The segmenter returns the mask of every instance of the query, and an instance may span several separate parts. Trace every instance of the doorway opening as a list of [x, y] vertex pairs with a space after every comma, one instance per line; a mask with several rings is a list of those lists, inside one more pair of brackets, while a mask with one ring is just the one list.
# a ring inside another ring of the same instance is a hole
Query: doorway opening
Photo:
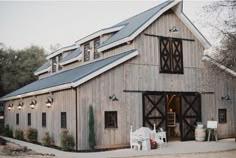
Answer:
[[181, 140], [180, 125], [180, 121], [181, 109], [181, 104], [180, 100], [181, 100], [180, 96], [174, 95], [166, 95], [167, 105], [167, 120], [168, 140], [171, 141], [179, 141]]

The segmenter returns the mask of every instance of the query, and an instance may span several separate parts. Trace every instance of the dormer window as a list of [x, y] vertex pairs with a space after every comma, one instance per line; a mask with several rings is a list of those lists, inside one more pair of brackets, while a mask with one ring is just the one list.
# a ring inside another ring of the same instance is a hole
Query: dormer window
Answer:
[[52, 60], [52, 73], [53, 73], [57, 71], [57, 61], [56, 57], [53, 57]]
[[84, 44], [84, 62], [91, 60], [90, 59], [90, 50], [91, 52], [89, 43], [85, 43], [87, 44]]
[[60, 54], [58, 56], [58, 64], [59, 62], [58, 67], [59, 72], [62, 68], [61, 64], [60, 66], [61, 59], [62, 61], [63, 56], [64, 55]]
[[100, 57], [100, 54], [97, 50], [98, 46], [99, 48], [100, 42], [100, 38], [96, 38], [94, 41], [94, 59], [96, 59]]

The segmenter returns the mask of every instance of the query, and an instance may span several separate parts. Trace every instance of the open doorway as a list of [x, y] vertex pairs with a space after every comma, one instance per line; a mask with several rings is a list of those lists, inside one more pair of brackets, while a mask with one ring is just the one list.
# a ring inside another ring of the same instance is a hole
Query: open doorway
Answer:
[[174, 95], [166, 95], [167, 103], [167, 123], [168, 137], [168, 141], [179, 141], [181, 140], [180, 125], [181, 119], [180, 121], [181, 111], [181, 101], [180, 103], [181, 98], [180, 96]]

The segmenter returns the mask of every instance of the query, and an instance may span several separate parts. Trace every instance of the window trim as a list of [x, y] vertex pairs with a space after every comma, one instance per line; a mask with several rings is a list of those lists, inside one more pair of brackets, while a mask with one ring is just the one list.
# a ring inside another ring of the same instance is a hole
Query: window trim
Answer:
[[[61, 112], [61, 123], [61, 128], [67, 128], [67, 113], [65, 112]], [[64, 119], [62, 119], [63, 118], [64, 116]], [[66, 122], [63, 122], [64, 121]]]
[[[46, 112], [42, 112], [42, 127], [45, 127], [43, 128], [47, 127], [47, 116]], [[45, 120], [44, 118], [45, 115]]]
[[[218, 119], [219, 123], [223, 123], [221, 124], [226, 123], [227, 123], [227, 109], [225, 108], [222, 108], [218, 109]], [[222, 114], [224, 118], [223, 119], [222, 121], [221, 116]]]
[[[98, 59], [99, 58], [101, 54], [99, 53], [97, 49], [100, 45], [100, 41], [101, 42], [99, 37], [97, 38], [95, 38], [94, 41], [94, 59]], [[98, 41], [99, 41], [99, 43], [97, 47], [96, 48], [95, 42]]]
[[[105, 129], [118, 129], [118, 112], [116, 111], [104, 111], [104, 125]], [[106, 115], [110, 114], [111, 116], [112, 113], [116, 115], [114, 116], [115, 118], [114, 122], [115, 120], [115, 125], [112, 127], [108, 126], [107, 123], [107, 118], [108, 116]]]
[[31, 126], [31, 113], [27, 113], [27, 126]]
[[[86, 62], [90, 61], [90, 53], [92, 52], [88, 51], [86, 51], [90, 49], [90, 42], [88, 42], [84, 44], [84, 62]], [[88, 53], [88, 60], [86, 57], [86, 53]], [[88, 48], [87, 49], [87, 47], [88, 47]]]
[[19, 125], [19, 113], [16, 113], [16, 125]]

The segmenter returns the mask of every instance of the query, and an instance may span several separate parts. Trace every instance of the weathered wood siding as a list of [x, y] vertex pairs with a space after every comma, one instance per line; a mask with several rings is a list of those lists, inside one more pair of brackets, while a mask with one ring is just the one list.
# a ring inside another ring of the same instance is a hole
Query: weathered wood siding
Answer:
[[[103, 56], [106, 57], [121, 53], [134, 48], [138, 50], [139, 54], [138, 56], [122, 65], [115, 68], [78, 87], [78, 136], [79, 149], [84, 149], [88, 148], [88, 108], [90, 104], [94, 107], [95, 115], [95, 123], [97, 146], [107, 146], [117, 144], [129, 144], [129, 135], [130, 125], [132, 125], [134, 130], [141, 127], [143, 123], [142, 116], [142, 93], [126, 93], [122, 90], [158, 91], [197, 92], [203, 92], [203, 74], [204, 66], [202, 62], [203, 51], [204, 49], [202, 45], [191, 32], [178, 18], [173, 12], [167, 12], [157, 20], [129, 44], [123, 45], [105, 52]], [[159, 39], [154, 37], [145, 36], [144, 33], [166, 36], [172, 36], [180, 38], [194, 39], [194, 42], [187, 41], [183, 41], [183, 52], [184, 74], [163, 74], [159, 73], [160, 62], [159, 51]], [[219, 99], [222, 94], [218, 92], [214, 92], [214, 94], [202, 94], [202, 118], [204, 123], [212, 117], [218, 119], [218, 107], [224, 106]], [[104, 116], [104, 111], [114, 111], [114, 110], [118, 112], [118, 129], [105, 129]], [[226, 125], [219, 125], [219, 137], [228, 136], [232, 133], [233, 110], [232, 106], [227, 108], [228, 121]], [[179, 30], [179, 34], [170, 34], [168, 30], [174, 26], [176, 26]], [[109, 98], [112, 94], [116, 95], [119, 101], [115, 102], [111, 101]], [[218, 90], [222, 90], [222, 84], [225, 83], [223, 78], [222, 83], [219, 85]], [[218, 91], [213, 87], [212, 91]], [[231, 96], [236, 95], [230, 93]], [[227, 128], [227, 131], [222, 129]], [[233, 92], [236, 90], [230, 90]]]
[[[75, 114], [75, 91], [71, 89], [71, 90], [58, 91], [58, 92], [53, 93], [54, 102], [51, 108], [47, 108], [45, 104], [47, 100], [47, 96], [49, 96], [49, 94], [40, 95], [36, 97], [33, 97], [23, 98], [24, 105], [22, 109], [23, 110], [18, 110], [17, 107], [19, 100], [10, 101], [5, 103], [6, 108], [5, 109], [5, 124], [7, 124], [13, 129], [13, 133], [16, 129], [21, 129], [25, 131], [28, 128], [36, 128], [38, 131], [38, 141], [41, 142], [45, 134], [45, 132], [49, 132], [53, 136], [56, 145], [60, 146], [60, 135], [62, 130], [61, 127], [61, 112], [66, 112], [67, 114], [67, 128], [74, 137], [75, 138], [76, 117]], [[46, 112], [46, 127], [42, 127], [42, 112]], [[37, 100], [37, 104], [35, 108], [36, 109], [31, 109], [29, 105], [30, 105], [32, 99], [36, 99]], [[31, 113], [31, 126], [27, 126], [27, 113]], [[13, 103], [14, 105], [14, 109], [13, 109], [9, 111], [8, 112], [7, 107], [9, 103]], [[19, 125], [16, 125], [16, 113], [19, 113]]]
[[[215, 120], [219, 121], [218, 114], [218, 110], [221, 109], [226, 109], [227, 113], [227, 123], [219, 123], [218, 126], [218, 132], [219, 138], [223, 138], [230, 137], [234, 136], [236, 127], [235, 124], [235, 114], [236, 102], [235, 98], [236, 94], [236, 79], [234, 78], [228, 74], [224, 73], [224, 71], [217, 69], [219, 68], [214, 68], [212, 69], [209, 64], [204, 64], [204, 68], [203, 72], [204, 74], [203, 78], [204, 82], [203, 87], [204, 91], [210, 92], [214, 92], [211, 94], [202, 94], [202, 119], [204, 124], [206, 125], [208, 120]], [[221, 98], [227, 95], [230, 97], [230, 100], [225, 100]]]

